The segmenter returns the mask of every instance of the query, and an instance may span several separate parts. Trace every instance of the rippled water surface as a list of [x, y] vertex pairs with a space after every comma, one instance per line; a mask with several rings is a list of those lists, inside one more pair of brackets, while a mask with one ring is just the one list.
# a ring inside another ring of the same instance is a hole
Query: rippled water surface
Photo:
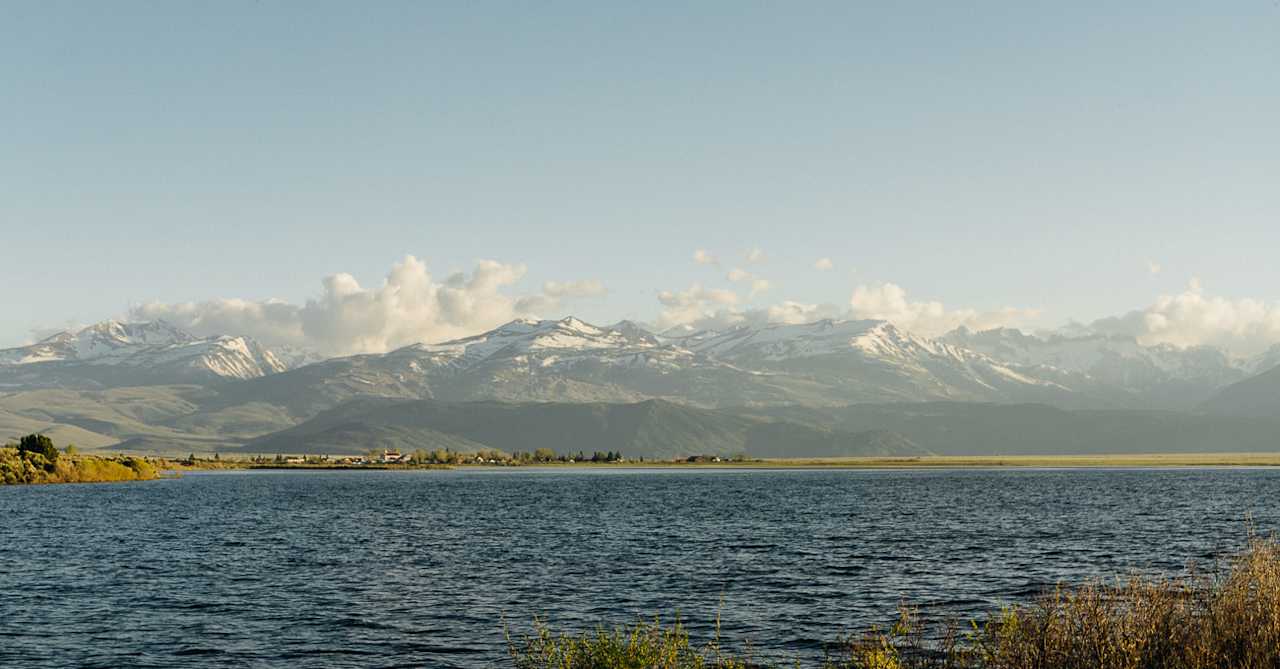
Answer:
[[1258, 469], [973, 471], [718, 471], [682, 470], [538, 470], [383, 472], [227, 472], [144, 483], [0, 488], [0, 666], [88, 666], [489, 667], [504, 663], [503, 619], [519, 632], [538, 614], [558, 627], [587, 628], [677, 612], [702, 635], [720, 607], [725, 638], [746, 639], [764, 656], [820, 657], [824, 641], [889, 617], [901, 598], [937, 613], [970, 613], [1029, 596], [1053, 583], [1140, 569], [1172, 571], [1241, 546], [1248, 516], [1260, 532], [1277, 528], [1280, 471]]

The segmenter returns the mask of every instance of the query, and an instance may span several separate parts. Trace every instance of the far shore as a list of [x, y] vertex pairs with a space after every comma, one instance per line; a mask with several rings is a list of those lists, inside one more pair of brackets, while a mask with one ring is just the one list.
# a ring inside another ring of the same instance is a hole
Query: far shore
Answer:
[[806, 459], [762, 460], [762, 464], [792, 467], [876, 468], [989, 468], [993, 467], [1072, 468], [1153, 467], [1180, 467], [1237, 466], [1260, 467], [1280, 466], [1280, 452], [1263, 453], [1160, 453], [1138, 454], [950, 456], [816, 458]]
[[1102, 455], [1001, 455], [979, 456], [882, 456], [791, 458], [758, 458], [742, 460], [703, 461], [671, 460], [626, 460], [615, 462], [551, 462], [514, 463], [394, 464], [301, 463], [295, 464], [255, 462], [228, 457], [217, 460], [201, 460], [185, 466], [171, 460], [162, 464], [162, 468], [177, 470], [241, 469], [278, 470], [373, 470], [396, 471], [481, 468], [596, 469], [673, 468], [708, 469], [924, 469], [1045, 468], [1117, 468], [1246, 467], [1280, 467], [1280, 452], [1267, 453], [1166, 453]]

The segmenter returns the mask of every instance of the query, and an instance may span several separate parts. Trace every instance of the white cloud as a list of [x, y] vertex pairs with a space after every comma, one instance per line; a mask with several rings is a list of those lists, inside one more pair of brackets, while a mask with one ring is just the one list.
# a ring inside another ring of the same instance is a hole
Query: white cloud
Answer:
[[745, 252], [744, 257], [747, 264], [758, 264], [763, 262], [766, 260], [766, 256], [763, 250], [759, 248], [753, 248]]
[[1149, 274], [1154, 275], [1160, 274], [1163, 268], [1160, 263], [1151, 260], [1147, 260], [1147, 269]]
[[[742, 309], [738, 307], [740, 296], [730, 291], [707, 290], [697, 283], [681, 292], [664, 291], [658, 296], [664, 308], [654, 326], [663, 330], [679, 325], [696, 330], [721, 329], [747, 324], [785, 323], [792, 324], [808, 323], [824, 319], [881, 319], [890, 321], [907, 330], [926, 336], [937, 336], [962, 325], [978, 330], [1004, 326], [1017, 326], [1027, 324], [1039, 316], [1039, 310], [1010, 308], [984, 312], [971, 309], [948, 309], [938, 302], [910, 301], [904, 290], [896, 284], [886, 283], [873, 286], [857, 286], [847, 308], [831, 304], [815, 304], [788, 300], [760, 308]], [[771, 288], [770, 281], [753, 277], [748, 299], [752, 299]]]
[[727, 279], [732, 282], [741, 282], [750, 281], [750, 288], [748, 294], [748, 299], [753, 299], [759, 295], [769, 290], [772, 284], [766, 279], [760, 278], [749, 272], [740, 268], [734, 268], [727, 273]]
[[1199, 280], [1193, 278], [1180, 294], [1159, 296], [1151, 306], [1119, 316], [1101, 319], [1089, 325], [1088, 330], [1099, 333], [1133, 336], [1142, 344], [1168, 344], [1179, 346], [1209, 345], [1219, 347], [1238, 355], [1255, 355], [1280, 342], [1280, 304], [1247, 298], [1233, 299], [1206, 295]]
[[487, 330], [519, 316], [548, 315], [542, 312], [559, 308], [561, 299], [602, 293], [604, 287], [593, 281], [548, 282], [542, 294], [513, 297], [503, 291], [526, 274], [525, 265], [480, 260], [470, 274], [456, 273], [439, 283], [431, 277], [424, 262], [407, 255], [403, 261], [395, 263], [380, 287], [364, 288], [348, 273], [335, 274], [322, 279], [322, 293], [301, 306], [278, 300], [253, 301], [231, 298], [173, 304], [151, 303], [131, 308], [131, 319], [164, 319], [198, 334], [244, 334], [270, 344], [282, 344], [310, 348], [331, 355], [386, 351], [412, 343], [441, 341]]
[[666, 306], [679, 306], [697, 303], [724, 305], [732, 305], [737, 303], [738, 295], [732, 291], [721, 289], [707, 289], [698, 284], [694, 284], [688, 290], [679, 292], [663, 291], [659, 294], [659, 301]]
[[37, 326], [29, 329], [27, 337], [23, 340], [19, 342], [19, 345], [26, 346], [37, 343], [54, 335], [66, 332], [75, 332], [85, 327], [84, 323], [73, 319], [69, 319], [61, 326]]
[[658, 300], [664, 307], [656, 322], [656, 328], [663, 330], [679, 325], [686, 325], [712, 318], [718, 312], [728, 312], [740, 299], [734, 291], [719, 289], [708, 289], [698, 284], [693, 284], [689, 289], [682, 291], [663, 291], [658, 294]]
[[745, 325], [761, 326], [771, 323], [800, 324], [814, 322], [819, 320], [849, 318], [848, 310], [833, 304], [810, 304], [793, 301], [785, 301], [772, 306], [742, 310], [732, 306], [716, 306], [704, 305], [702, 310], [692, 310], [679, 314], [685, 318], [671, 318], [677, 314], [664, 313], [668, 318], [655, 324], [658, 329], [665, 330], [674, 326], [685, 326], [689, 331], [712, 330], [723, 330]]
[[847, 317], [847, 311], [834, 304], [810, 304], [793, 301], [785, 301], [769, 307], [764, 312], [768, 322], [792, 324], [799, 324], [810, 323], [825, 319], [839, 319]]
[[[740, 309], [741, 296], [730, 291], [707, 290], [696, 284], [687, 291], [661, 293], [659, 298], [664, 308], [656, 325], [663, 329], [682, 324], [694, 329], [723, 329], [748, 324], [784, 323], [797, 324], [826, 319], [885, 319], [908, 331], [926, 336], [939, 336], [962, 325], [977, 331], [999, 327], [1033, 328], [1042, 315], [1038, 309], [1010, 307], [985, 311], [969, 308], [949, 308], [939, 301], [913, 300], [901, 286], [893, 283], [857, 286], [847, 307], [830, 304], [815, 304], [789, 300], [760, 308]], [[1074, 334], [1094, 333], [1129, 336], [1146, 345], [1168, 344], [1182, 347], [1200, 345], [1216, 346], [1239, 356], [1254, 356], [1280, 343], [1280, 304], [1245, 298], [1236, 299], [1207, 295], [1198, 280], [1192, 280], [1184, 292], [1159, 297], [1148, 307], [1075, 328]], [[749, 298], [768, 288], [766, 280], [758, 288], [755, 284]]]
[[714, 255], [711, 254], [703, 249], [698, 249], [694, 251], [692, 258], [695, 263], [705, 265], [716, 265], [718, 262]]
[[834, 268], [833, 261], [826, 256], [815, 261], [813, 267], [820, 271], [828, 271]]
[[940, 301], [911, 301], [902, 287], [892, 283], [884, 283], [872, 286], [861, 285], [856, 288], [850, 301], [850, 313], [854, 318], [887, 320], [908, 331], [926, 336], [937, 336], [963, 325], [972, 329], [979, 330], [1025, 324], [1037, 318], [1040, 314], [1039, 310], [1008, 307], [1000, 310], [983, 312], [971, 309], [948, 310]]
[[566, 282], [548, 281], [543, 284], [543, 292], [548, 296], [555, 298], [576, 298], [599, 297], [606, 295], [607, 291], [602, 283], [597, 280], [579, 280]]

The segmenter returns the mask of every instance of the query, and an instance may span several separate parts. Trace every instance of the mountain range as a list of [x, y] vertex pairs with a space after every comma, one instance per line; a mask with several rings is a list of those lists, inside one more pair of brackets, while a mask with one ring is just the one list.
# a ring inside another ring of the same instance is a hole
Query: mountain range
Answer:
[[[109, 321], [0, 353], [0, 435], [40, 430], [91, 446], [139, 450], [296, 449], [362, 451], [367, 443], [449, 443], [505, 449], [513, 440], [440, 426], [464, 407], [487, 406], [490, 418], [520, 434], [519, 425], [562, 425], [562, 435], [582, 416], [666, 416], [688, 432], [666, 434], [668, 446], [599, 426], [631, 423], [591, 418], [574, 429], [654, 455], [681, 452], [780, 454], [761, 435], [794, 444], [787, 455], [948, 450], [904, 417], [925, 406], [999, 407], [1028, 416], [1047, 409], [1077, 417], [1117, 411], [1133, 429], [1159, 432], [1181, 420], [1218, 426], [1216, 415], [1272, 417], [1280, 407], [1279, 353], [1241, 361], [1209, 347], [1143, 346], [1131, 339], [1088, 335], [1039, 337], [1005, 329], [974, 332], [962, 328], [938, 338], [920, 337], [885, 321], [865, 320], [743, 326], [723, 331], [655, 333], [631, 321], [601, 327], [567, 317], [561, 320], [517, 320], [480, 335], [440, 343], [411, 345], [385, 353], [325, 359], [306, 352], [265, 346], [244, 335], [198, 337], [164, 322], [128, 323]], [[869, 406], [898, 407], [872, 414], [879, 419], [850, 422], [838, 418]], [[964, 424], [969, 414], [948, 413], [945, 422]], [[430, 416], [435, 424], [407, 417]], [[977, 437], [966, 448], [981, 448]]]
[[240, 450], [253, 453], [349, 453], [354, 442], [374, 451], [386, 448], [402, 450], [448, 448], [461, 451], [496, 449], [510, 453], [547, 448], [560, 452], [617, 450], [632, 458], [667, 459], [691, 455], [778, 457], [794, 454], [798, 448], [808, 456], [918, 455], [926, 452], [899, 435], [874, 429], [855, 432], [785, 420], [704, 409], [657, 400], [626, 404], [594, 403], [508, 403], [487, 401], [452, 403], [429, 400], [366, 399], [353, 401], [322, 413], [300, 425], [247, 442]]
[[305, 361], [305, 356], [279, 354], [244, 336], [196, 337], [163, 321], [132, 323], [107, 321], [78, 330], [58, 333], [29, 346], [0, 350], [0, 389], [20, 389], [62, 387], [102, 388], [181, 382], [202, 383], [249, 379], [282, 372]]

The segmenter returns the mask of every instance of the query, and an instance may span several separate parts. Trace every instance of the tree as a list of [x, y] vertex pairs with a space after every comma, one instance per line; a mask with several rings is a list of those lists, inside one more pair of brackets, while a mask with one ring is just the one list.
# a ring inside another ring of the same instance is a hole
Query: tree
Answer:
[[50, 462], [55, 462], [59, 454], [51, 439], [44, 435], [38, 434], [31, 434], [21, 438], [18, 447], [19, 453], [23, 455], [32, 454], [37, 454], [42, 456]]
[[74, 456], [78, 454], [78, 448], [73, 444], [68, 444], [64, 451], [66, 455], [70, 456]]
[[51, 439], [44, 435], [32, 434], [21, 438], [18, 447], [19, 455], [32, 467], [39, 467], [49, 472], [55, 471], [59, 453]]
[[548, 462], [553, 460], [556, 458], [556, 454], [552, 449], [543, 447], [544, 448], [537, 448], [534, 452], [533, 458], [537, 461], [542, 462]]

